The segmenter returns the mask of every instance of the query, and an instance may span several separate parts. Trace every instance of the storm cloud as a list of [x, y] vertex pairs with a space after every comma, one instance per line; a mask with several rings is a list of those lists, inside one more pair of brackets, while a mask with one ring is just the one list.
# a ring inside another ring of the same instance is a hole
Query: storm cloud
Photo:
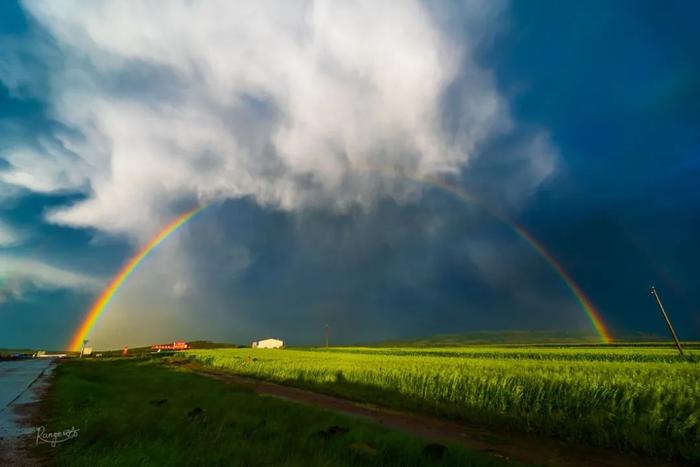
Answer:
[[[3, 151], [10, 168], [0, 174], [3, 182], [39, 192], [82, 189], [88, 198], [47, 214], [51, 222], [125, 234], [142, 241], [188, 203], [252, 196], [259, 204], [287, 210], [318, 206], [341, 211], [355, 205], [370, 206], [386, 195], [404, 201], [416, 199], [418, 189], [381, 177], [366, 176], [367, 167], [420, 175], [460, 175], [494, 136], [515, 130], [507, 104], [496, 89], [490, 72], [476, 62], [476, 48], [502, 5], [498, 2], [471, 2], [466, 10], [470, 27], [455, 35], [444, 21], [448, 5], [428, 6], [419, 2], [231, 2], [172, 2], [167, 7], [145, 2], [24, 2], [36, 24], [37, 44], [22, 49], [45, 68], [48, 83], [37, 87], [35, 68], [8, 67], [0, 76], [16, 92], [35, 92], [46, 100], [50, 115], [64, 129], [30, 147], [20, 144]], [[529, 132], [519, 150], [519, 165], [532, 168], [519, 171], [517, 183], [505, 176], [501, 183], [521, 199], [552, 172], [556, 153], [544, 132]], [[490, 154], [495, 158], [508, 159], [508, 155]], [[11, 46], [5, 54], [13, 58]]]
[[[660, 289], [681, 336], [698, 335], [698, 170], [697, 55], [696, 15], [648, 2], [588, 3], [471, 1], [464, 2], [300, 1], [278, 2], [172, 1], [165, 6], [147, 2], [0, 1], [0, 337], [3, 346], [64, 346], [100, 291], [137, 250], [173, 218], [198, 205], [210, 206], [155, 249], [126, 281], [90, 335], [97, 348], [201, 337], [240, 343], [275, 333], [292, 344], [317, 344], [327, 323], [334, 343], [486, 329], [591, 329], [591, 324], [560, 277], [504, 218], [528, 230], [587, 294], [615, 335], [626, 330], [666, 332], [647, 290], [652, 283]], [[472, 204], [419, 180], [438, 178], [469, 193]]]

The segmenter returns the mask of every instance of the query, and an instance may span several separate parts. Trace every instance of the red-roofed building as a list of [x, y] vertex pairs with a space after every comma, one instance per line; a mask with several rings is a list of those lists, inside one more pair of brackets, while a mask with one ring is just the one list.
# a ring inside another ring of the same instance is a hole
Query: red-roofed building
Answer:
[[184, 350], [189, 348], [189, 345], [185, 342], [178, 341], [168, 344], [156, 344], [151, 346], [151, 349], [155, 351], [158, 350]]

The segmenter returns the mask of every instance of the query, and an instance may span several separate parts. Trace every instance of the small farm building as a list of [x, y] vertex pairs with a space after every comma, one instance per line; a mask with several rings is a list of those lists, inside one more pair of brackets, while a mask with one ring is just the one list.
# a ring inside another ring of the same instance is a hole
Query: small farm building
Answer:
[[284, 345], [282, 340], [271, 338], [263, 340], [252, 342], [252, 348], [264, 348], [271, 349], [280, 348]]

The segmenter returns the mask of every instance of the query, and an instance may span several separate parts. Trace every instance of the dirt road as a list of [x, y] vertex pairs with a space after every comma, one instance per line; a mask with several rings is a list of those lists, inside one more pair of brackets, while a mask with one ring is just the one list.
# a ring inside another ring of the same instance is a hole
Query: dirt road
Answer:
[[408, 433], [430, 441], [462, 444], [472, 449], [505, 459], [510, 459], [529, 464], [551, 466], [589, 467], [593, 466], [610, 467], [635, 466], [642, 467], [673, 465], [656, 460], [651, 460], [607, 450], [562, 443], [556, 441], [525, 435], [500, 432], [434, 418], [396, 411], [368, 404], [363, 404], [314, 392], [236, 375], [188, 363], [187, 368], [200, 374], [230, 383], [248, 386], [260, 394], [277, 397], [292, 401], [367, 419], [392, 429]]

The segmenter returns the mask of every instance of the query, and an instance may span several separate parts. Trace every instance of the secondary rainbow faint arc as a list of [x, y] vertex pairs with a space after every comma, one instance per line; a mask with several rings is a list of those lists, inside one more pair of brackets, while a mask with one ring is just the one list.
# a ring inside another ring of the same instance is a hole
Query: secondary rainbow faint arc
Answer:
[[121, 286], [130, 275], [149, 254], [153, 250], [169, 236], [190, 220], [209, 205], [202, 205], [194, 208], [182, 214], [173, 220], [162, 229], [128, 261], [113, 278], [94, 303], [78, 329], [71, 340], [69, 346], [70, 350], [79, 351], [96, 321], [105, 309]]
[[[432, 185], [451, 193], [463, 200], [482, 207], [493, 216], [510, 227], [536, 251], [562, 279], [571, 291], [590, 320], [596, 332], [605, 343], [610, 343], [613, 339], [600, 314], [585, 294], [555, 257], [531, 234], [523, 227], [479, 201], [457, 186], [435, 177], [417, 176], [394, 172], [389, 175]], [[204, 205], [192, 209], [184, 213], [172, 221], [160, 231], [157, 235], [138, 251], [110, 282], [95, 302], [73, 337], [69, 345], [70, 350], [79, 351], [83, 341], [87, 336], [97, 320], [123, 283], [153, 249], [209, 205]], [[379, 170], [375, 168], [371, 171], [386, 174], [387, 170]]]

